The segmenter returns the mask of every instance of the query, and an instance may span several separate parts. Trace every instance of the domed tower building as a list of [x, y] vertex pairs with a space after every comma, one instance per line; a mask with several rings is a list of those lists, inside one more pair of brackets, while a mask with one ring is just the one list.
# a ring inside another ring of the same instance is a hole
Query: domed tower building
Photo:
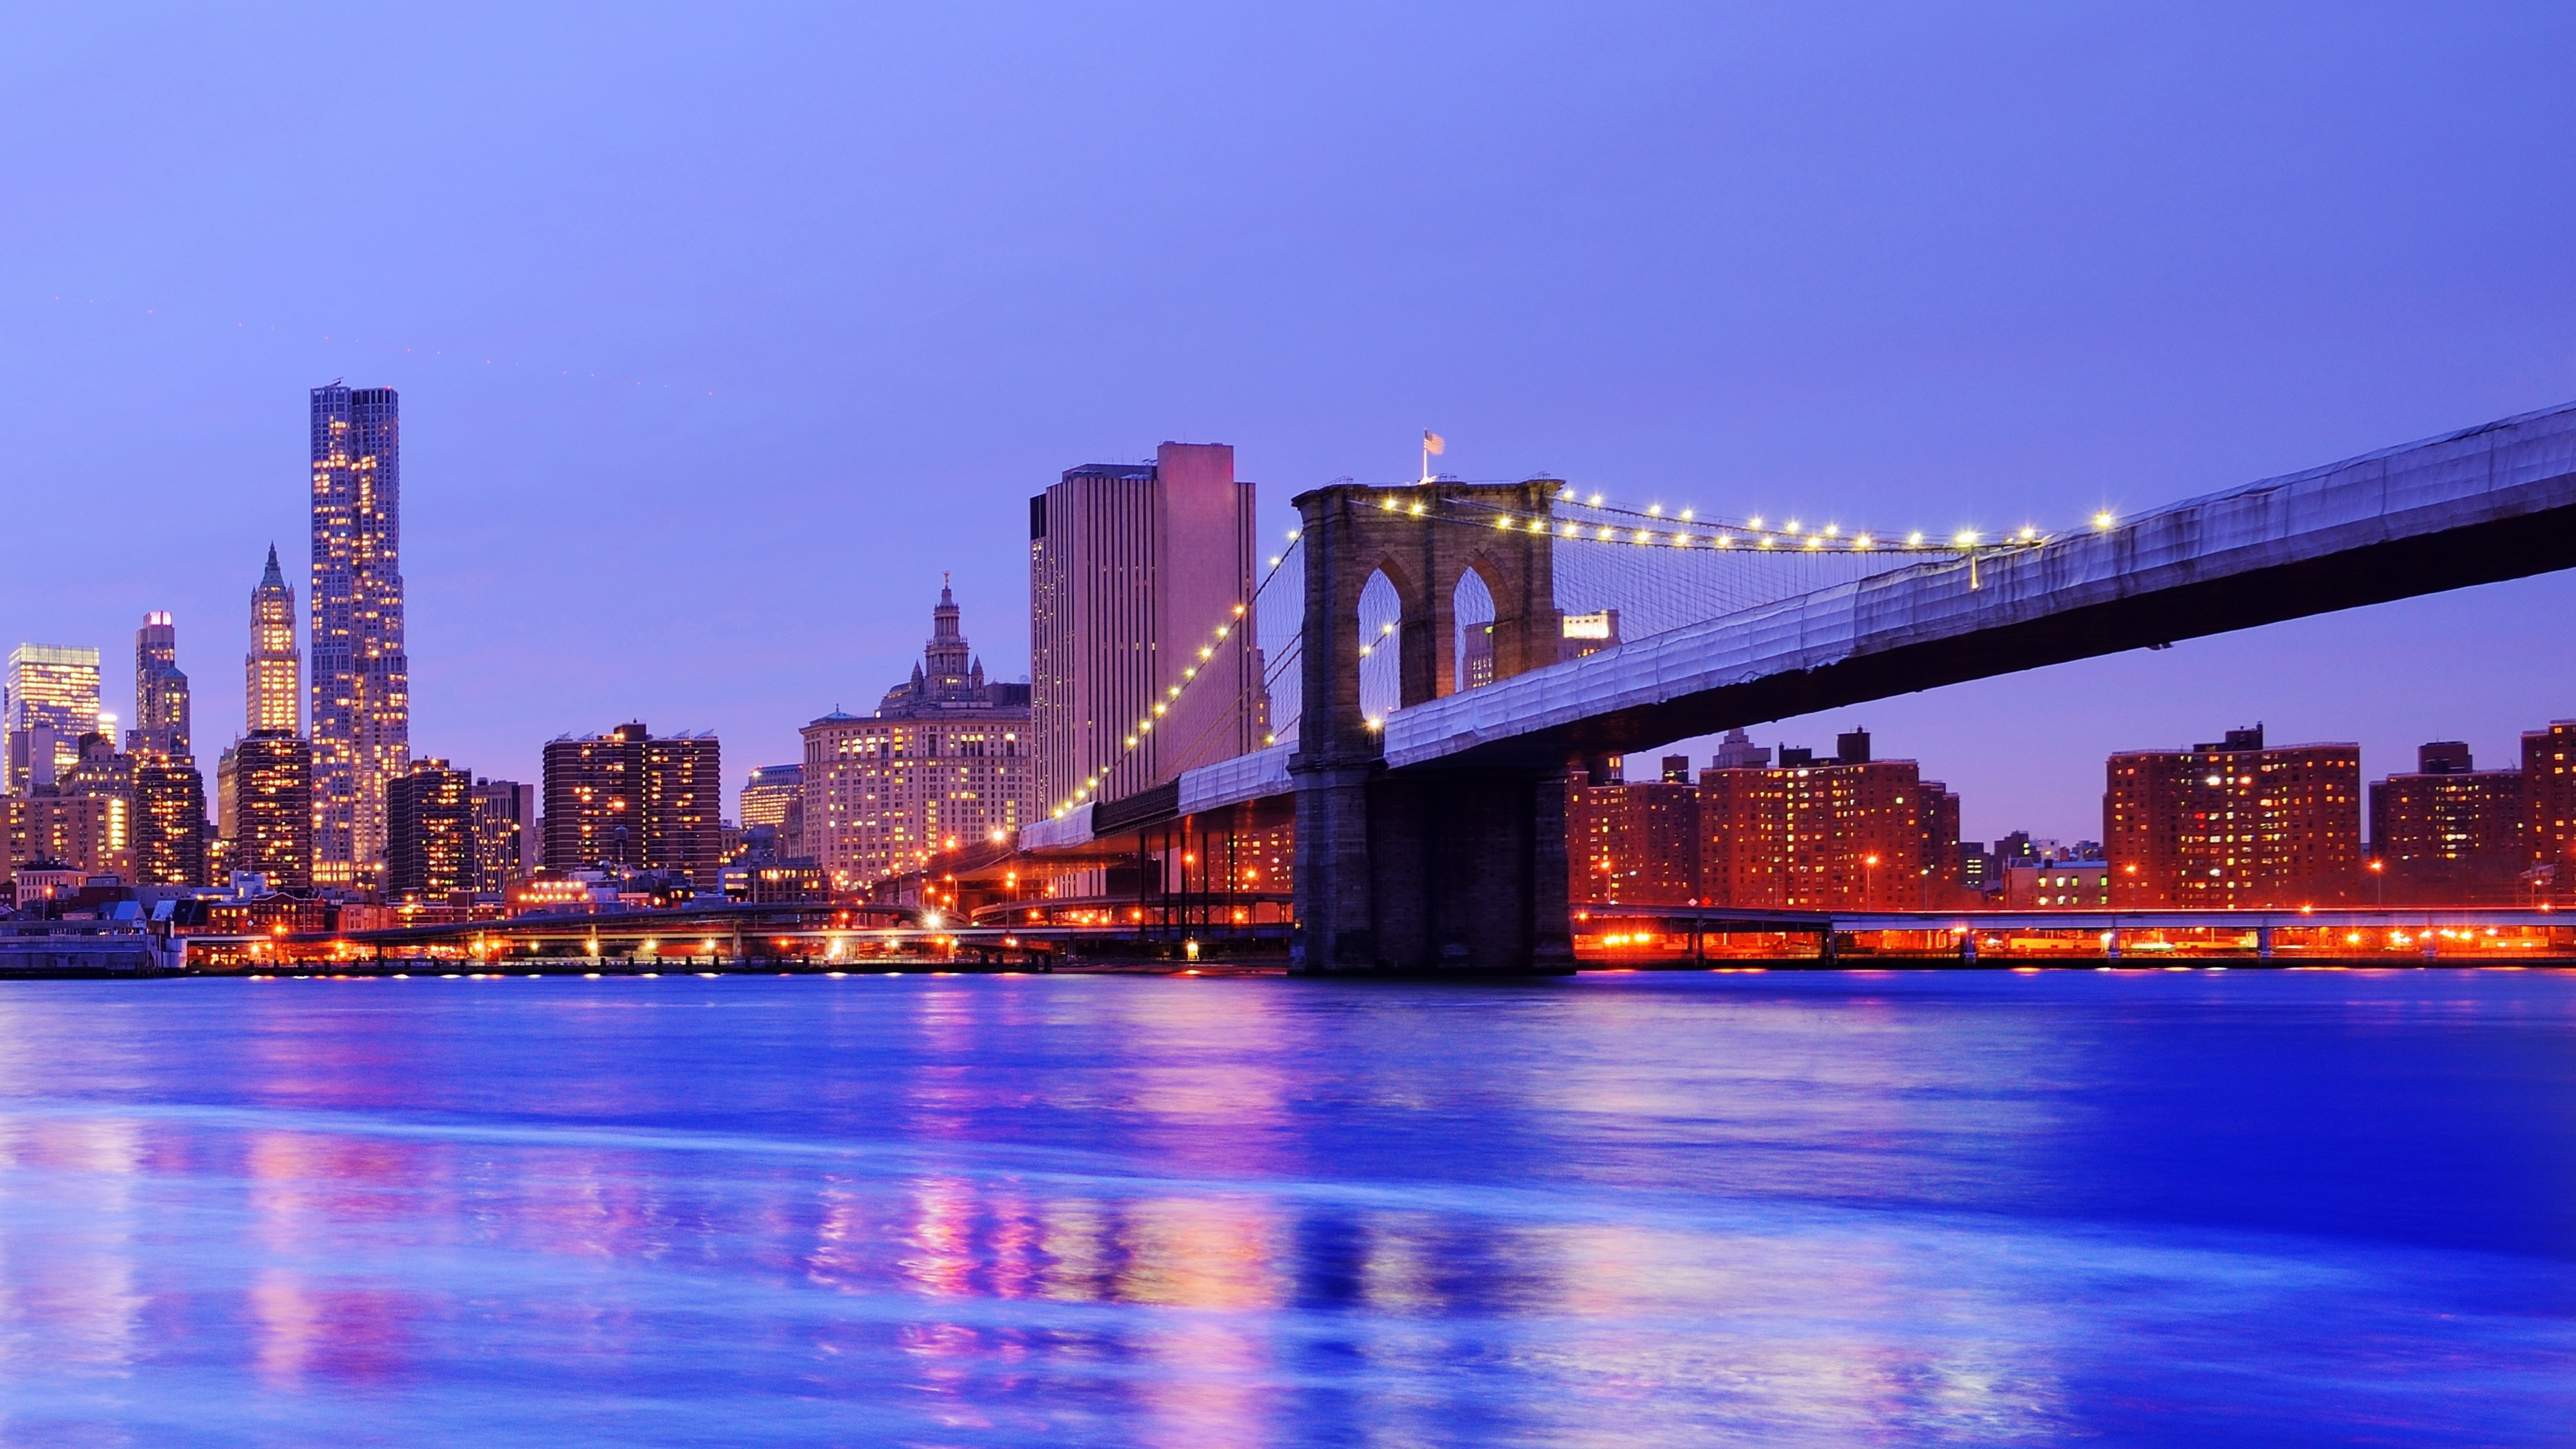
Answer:
[[1030, 733], [1029, 684], [989, 682], [961, 629], [959, 607], [945, 578], [923, 654], [907, 681], [887, 691], [873, 715], [862, 718], [836, 710], [803, 728], [804, 841], [836, 890], [854, 890], [921, 867], [939, 851], [1010, 835], [1035, 817], [1035, 756]]

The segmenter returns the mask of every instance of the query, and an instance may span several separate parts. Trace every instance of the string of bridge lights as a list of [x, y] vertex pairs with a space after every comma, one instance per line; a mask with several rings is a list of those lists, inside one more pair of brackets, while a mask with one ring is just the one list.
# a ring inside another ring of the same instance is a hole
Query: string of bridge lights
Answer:
[[[1668, 516], [1660, 503], [1638, 510], [1607, 503], [1600, 492], [1583, 497], [1569, 486], [1552, 500], [1597, 515], [1591, 521], [1507, 508], [1479, 500], [1440, 499], [1444, 505], [1489, 515], [1492, 528], [1578, 541], [1673, 549], [1786, 554], [1867, 553], [1968, 555], [1973, 570], [1977, 550], [2034, 546], [2065, 535], [2043, 535], [2034, 525], [1989, 539], [1979, 530], [1961, 530], [1946, 540], [1932, 540], [1919, 530], [1897, 537], [1865, 529], [1846, 532], [1837, 522], [1814, 526], [1789, 517], [1772, 526], [1759, 514], [1742, 519], [1700, 518], [1688, 507]], [[1123, 736], [1120, 753], [1051, 809], [1056, 819], [1092, 801], [1120, 764], [1148, 743], [1158, 724], [1182, 698], [1279, 573], [1289, 552], [1301, 542], [1302, 530], [1286, 533], [1287, 548], [1267, 560], [1267, 571], [1248, 600], [1238, 603], [1198, 649], [1198, 658]], [[1379, 500], [1380, 509], [1447, 522], [1466, 522], [1446, 512], [1431, 515], [1428, 503], [1387, 492]], [[1357, 651], [1366, 658], [1395, 626], [1387, 624]], [[2091, 519], [2096, 532], [2116, 527], [2117, 516], [2104, 510]], [[1599, 514], [1632, 520], [1621, 525], [1597, 521]]]
[[[1691, 550], [1791, 553], [1879, 553], [1952, 555], [1984, 548], [2012, 548], [2043, 543], [2064, 535], [2044, 535], [2034, 525], [1991, 537], [1980, 530], [1960, 530], [1944, 541], [1913, 530], [1900, 536], [1869, 529], [1845, 530], [1839, 523], [1808, 524], [1792, 516], [1771, 524], [1760, 514], [1741, 519], [1699, 518], [1690, 507], [1668, 515], [1660, 503], [1638, 510], [1607, 503], [1600, 492], [1584, 497], [1568, 486], [1553, 501], [1584, 510], [1592, 519], [1568, 518], [1559, 513], [1518, 510], [1479, 499], [1443, 498], [1441, 504], [1488, 516], [1493, 529], [1539, 534], [1568, 540]], [[1380, 509], [1418, 516], [1430, 514], [1429, 503], [1388, 493], [1379, 498]], [[2107, 531], [2118, 525], [2116, 515], [2104, 510], [2091, 519], [2094, 531]], [[1444, 521], [1466, 522], [1444, 511], [1434, 516]], [[1603, 522], [1604, 515], [1627, 521]]]
[[[1287, 556], [1299, 542], [1302, 530], [1287, 531], [1287, 547], [1267, 560], [1267, 571], [1248, 599], [1233, 605], [1230, 616], [1215, 627], [1197, 651], [1197, 662], [1185, 666], [1179, 681], [1166, 686], [1162, 697], [1124, 734], [1119, 754], [1089, 777], [1067, 798], [1054, 806], [1050, 818], [1061, 818], [1069, 812], [1093, 801], [1102, 785], [1112, 776], [1119, 765], [1149, 742], [1158, 722], [1164, 719], [1232, 635], [1281, 570]], [[1275, 743], [1275, 733], [1265, 736], [1264, 745]]]

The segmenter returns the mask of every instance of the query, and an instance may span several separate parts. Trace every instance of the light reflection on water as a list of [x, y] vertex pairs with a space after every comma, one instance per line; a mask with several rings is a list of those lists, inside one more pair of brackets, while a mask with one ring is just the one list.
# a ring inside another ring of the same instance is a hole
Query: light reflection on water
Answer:
[[1161, 978], [17, 983], [0, 990], [0, 1442], [62, 1444], [783, 1443], [1274, 1445], [2023, 1443], [2562, 1442], [2576, 1399], [2576, 976], [2202, 975], [1630, 976], [1498, 989]]

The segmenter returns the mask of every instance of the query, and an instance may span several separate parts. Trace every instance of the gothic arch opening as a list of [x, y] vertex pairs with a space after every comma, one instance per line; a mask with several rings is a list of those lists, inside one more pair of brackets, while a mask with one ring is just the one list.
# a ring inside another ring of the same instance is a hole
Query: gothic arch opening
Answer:
[[1401, 645], [1403, 613], [1400, 591], [1382, 568], [1373, 572], [1360, 591], [1356, 624], [1359, 636], [1359, 672], [1361, 713], [1366, 720], [1382, 721], [1402, 705]]
[[1496, 678], [1494, 629], [1496, 610], [1493, 596], [1479, 567], [1471, 566], [1460, 576], [1452, 596], [1451, 680], [1453, 693], [1488, 684]]

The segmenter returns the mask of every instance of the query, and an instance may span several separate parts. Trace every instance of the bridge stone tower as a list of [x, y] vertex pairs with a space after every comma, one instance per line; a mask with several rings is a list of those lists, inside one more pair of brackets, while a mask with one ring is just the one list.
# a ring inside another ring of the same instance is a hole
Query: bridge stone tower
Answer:
[[1457, 690], [1454, 594], [1467, 572], [1479, 575], [1494, 602], [1493, 657], [1496, 679], [1556, 663], [1563, 627], [1554, 599], [1551, 546], [1543, 529], [1496, 527], [1499, 516], [1546, 517], [1563, 483], [1542, 479], [1511, 485], [1438, 483], [1390, 488], [1332, 486], [1297, 496], [1306, 551], [1301, 714], [1297, 749], [1288, 766], [1295, 788], [1296, 969], [1311, 973], [1364, 971], [1567, 972], [1574, 968], [1568, 919], [1564, 769], [1454, 768], [1388, 773], [1381, 734], [1367, 724], [1360, 701], [1360, 596], [1373, 574], [1384, 573], [1400, 600], [1400, 706], [1413, 706]]

